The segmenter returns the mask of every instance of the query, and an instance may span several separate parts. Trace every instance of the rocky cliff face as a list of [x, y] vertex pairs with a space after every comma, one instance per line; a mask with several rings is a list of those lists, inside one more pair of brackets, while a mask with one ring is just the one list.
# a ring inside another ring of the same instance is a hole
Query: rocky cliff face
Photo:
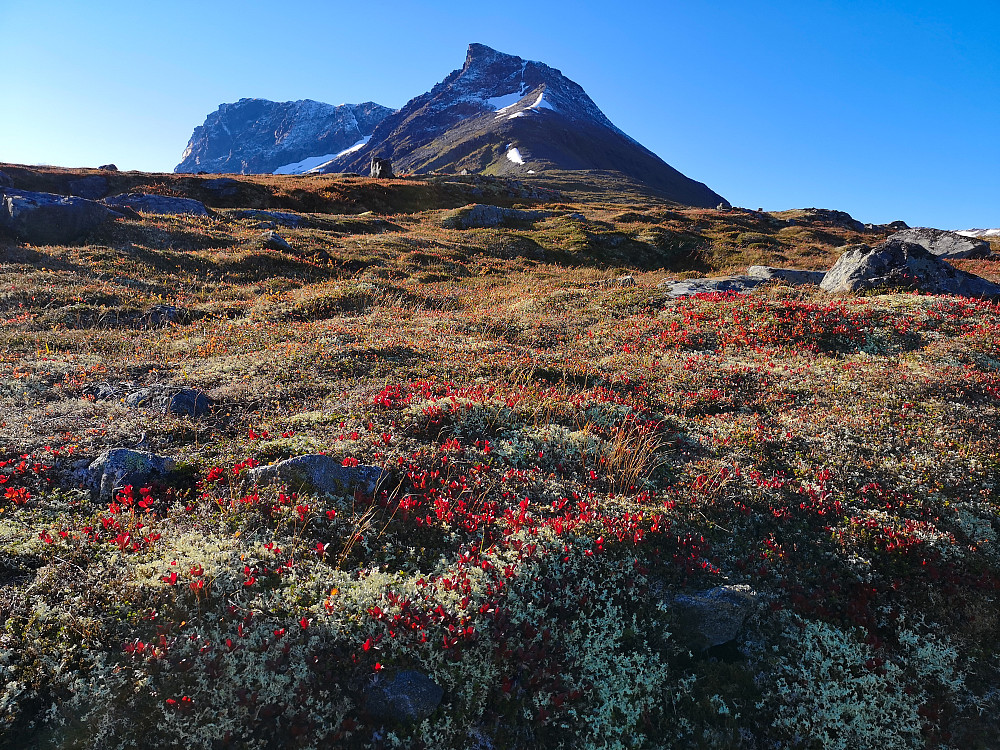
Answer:
[[209, 115], [203, 125], [196, 128], [175, 171], [186, 173], [268, 173], [279, 171], [290, 173], [306, 171], [363, 142], [392, 110], [372, 102], [335, 106], [310, 100], [291, 102], [277, 102], [261, 99], [242, 99], [237, 102], [221, 105], [217, 111]]
[[482, 44], [471, 44], [463, 67], [380, 122], [368, 143], [353, 152], [339, 156], [318, 171], [328, 172], [349, 171], [365, 172], [373, 155], [392, 159], [396, 172], [472, 172], [494, 174], [529, 174], [551, 169], [570, 170], [611, 170], [621, 172], [659, 190], [667, 198], [688, 205], [715, 207], [726, 200], [703, 184], [685, 176], [615, 127], [577, 83], [545, 64], [498, 52]]

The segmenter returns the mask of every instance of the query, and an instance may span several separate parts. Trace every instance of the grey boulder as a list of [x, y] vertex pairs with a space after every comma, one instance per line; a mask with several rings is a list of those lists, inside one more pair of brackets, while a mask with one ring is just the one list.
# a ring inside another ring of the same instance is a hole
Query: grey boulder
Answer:
[[676, 596], [673, 602], [681, 625], [680, 638], [699, 650], [703, 650], [730, 642], [736, 639], [747, 617], [757, 604], [758, 595], [747, 585], [725, 585], [694, 594]]
[[792, 285], [805, 285], [810, 284], [819, 285], [826, 273], [822, 271], [813, 271], [793, 269], [784, 269], [757, 265], [748, 267], [747, 276], [766, 281], [783, 281]]
[[141, 193], [125, 193], [106, 198], [102, 202], [109, 206], [129, 208], [142, 213], [175, 215], [180, 214], [187, 214], [201, 216], [210, 216], [209, 212], [202, 202], [192, 199]]
[[85, 198], [91, 200], [96, 200], [104, 196], [108, 191], [108, 186], [107, 179], [100, 175], [92, 175], [69, 181], [67, 186], [68, 192], [72, 195]]
[[849, 248], [825, 275], [820, 286], [827, 292], [851, 292], [884, 288], [900, 288], [913, 289], [932, 294], [946, 294], [970, 297], [1000, 297], [1000, 286], [972, 274], [956, 269], [920, 245], [892, 238], [873, 248], [863, 244]]
[[713, 278], [698, 278], [681, 281], [669, 281], [659, 284], [660, 288], [664, 288], [670, 296], [676, 298], [718, 292], [746, 293], [766, 283], [766, 279], [752, 277], [748, 275], [739, 275]]
[[444, 689], [421, 672], [413, 670], [397, 672], [392, 678], [380, 679], [365, 690], [364, 697], [364, 705], [369, 714], [382, 721], [399, 724], [413, 724], [428, 718], [438, 707], [444, 695]]
[[916, 244], [923, 247], [931, 253], [941, 258], [983, 258], [991, 255], [991, 248], [989, 242], [978, 238], [965, 236], [952, 232], [938, 229], [918, 227], [903, 230], [895, 233], [888, 239]]
[[351, 467], [343, 466], [341, 461], [332, 456], [317, 454], [308, 454], [291, 458], [272, 465], [255, 467], [247, 472], [247, 481], [254, 484], [260, 484], [277, 479], [318, 493], [345, 494], [359, 489], [369, 494], [374, 493], [383, 474], [382, 468], [360, 465]]
[[164, 477], [174, 469], [176, 463], [170, 458], [158, 456], [150, 452], [121, 448], [115, 448], [104, 452], [89, 465], [88, 470], [90, 484], [96, 489], [102, 499], [111, 499], [116, 491], [128, 485], [139, 486], [146, 484], [155, 477]]
[[118, 167], [112, 163], [108, 163], [110, 164], [105, 164], [98, 167], [99, 170], [104, 171], [108, 171], [115, 172], [119, 171]]
[[106, 206], [83, 198], [39, 192], [22, 191], [5, 188], [0, 193], [0, 225], [27, 242], [37, 244], [63, 244], [79, 240], [106, 222], [123, 215]]
[[442, 220], [442, 227], [457, 229], [488, 228], [503, 226], [522, 226], [549, 216], [548, 212], [508, 208], [484, 204], [472, 204], [450, 212]]

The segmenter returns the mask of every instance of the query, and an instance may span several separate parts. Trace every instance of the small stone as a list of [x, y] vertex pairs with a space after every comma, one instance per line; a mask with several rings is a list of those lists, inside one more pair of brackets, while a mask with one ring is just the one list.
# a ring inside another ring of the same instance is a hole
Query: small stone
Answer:
[[178, 307], [164, 304], [158, 304], [151, 307], [142, 314], [141, 321], [146, 328], [162, 328], [174, 323], [179, 319], [180, 311]]
[[102, 171], [108, 171], [115, 172], [119, 171], [118, 167], [112, 163], [102, 165], [97, 168]]
[[260, 242], [265, 248], [277, 251], [291, 251], [292, 247], [275, 231], [265, 231], [260, 237]]
[[680, 595], [674, 598], [674, 606], [678, 611], [683, 629], [678, 635], [700, 651], [733, 641], [738, 635], [746, 619], [756, 604], [758, 596], [748, 585], [726, 585], [690, 595]]
[[444, 689], [423, 673], [413, 670], [397, 672], [393, 677], [379, 679], [364, 691], [364, 708], [374, 717], [384, 722], [399, 724], [411, 724], [420, 722], [432, 715], [440, 704], [444, 694]]
[[165, 406], [164, 413], [191, 417], [199, 417], [209, 413], [213, 406], [213, 400], [200, 390], [194, 389], [182, 389], [171, 396]]

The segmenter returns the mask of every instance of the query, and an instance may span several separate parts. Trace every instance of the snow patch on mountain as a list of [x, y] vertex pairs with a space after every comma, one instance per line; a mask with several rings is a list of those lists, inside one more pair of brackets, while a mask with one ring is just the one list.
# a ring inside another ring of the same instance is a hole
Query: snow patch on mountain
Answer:
[[973, 228], [975, 229], [959, 230], [954, 233], [964, 236], [980, 238], [987, 238], [996, 237], [1000, 238], [1000, 228], [987, 229], [983, 229]]
[[515, 147], [508, 150], [506, 155], [507, 159], [516, 164], [522, 165], [525, 163], [518, 149]]
[[275, 174], [287, 175], [292, 174], [302, 174], [316, 171], [334, 159], [350, 154], [359, 150], [365, 146], [370, 140], [371, 136], [369, 135], [364, 137], [348, 148], [336, 153], [310, 157], [295, 163], [284, 165], [273, 172]]
[[327, 155], [309, 157], [303, 160], [282, 166], [275, 170], [272, 174], [282, 175], [301, 174], [321, 165], [335, 158], [337, 154], [325, 154]]

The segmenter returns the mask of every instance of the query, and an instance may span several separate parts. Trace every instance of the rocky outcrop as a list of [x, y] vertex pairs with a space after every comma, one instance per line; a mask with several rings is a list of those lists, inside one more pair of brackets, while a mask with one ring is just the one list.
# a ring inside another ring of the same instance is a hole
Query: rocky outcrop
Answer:
[[979, 238], [963, 236], [957, 233], [938, 229], [917, 227], [897, 232], [888, 239], [916, 244], [923, 247], [931, 253], [941, 258], [983, 258], [990, 255], [991, 249], [989, 242]]
[[186, 214], [209, 217], [210, 213], [202, 202], [193, 199], [140, 193], [126, 193], [103, 199], [104, 204], [114, 207], [128, 208], [142, 213], [176, 215], [177, 214]]
[[472, 204], [468, 206], [447, 212], [441, 221], [442, 227], [457, 229], [488, 228], [501, 226], [512, 227], [522, 227], [549, 216], [548, 212], [544, 211], [528, 210], [508, 208], [484, 204]]
[[[242, 99], [237, 102], [224, 104], [207, 117], [204, 124], [196, 128], [175, 171], [181, 173], [238, 173], [247, 174], [272, 173], [281, 168], [316, 158], [315, 167], [363, 141], [392, 110], [372, 102], [335, 106], [310, 100], [290, 102], [277, 102], [261, 99]], [[302, 168], [293, 171], [304, 171], [310, 165], [302, 163]]]
[[107, 206], [82, 198], [45, 193], [14, 190], [10, 188], [2, 188], [0, 192], [0, 225], [24, 241], [34, 244], [65, 244], [78, 241], [109, 220], [122, 217], [122, 213], [113, 210]]
[[848, 249], [822, 279], [821, 288], [829, 292], [849, 292], [878, 289], [913, 289], [932, 294], [947, 294], [971, 297], [1000, 297], [1000, 286], [974, 275], [956, 269], [927, 250], [923, 246], [895, 239], [891, 239], [873, 248], [862, 244]]
[[311, 454], [291, 458], [272, 465], [256, 467], [248, 471], [247, 481], [256, 484], [277, 480], [314, 492], [322, 493], [345, 494], [358, 490], [372, 494], [383, 476], [383, 471], [377, 467], [361, 465], [347, 466], [333, 456], [318, 454]]

